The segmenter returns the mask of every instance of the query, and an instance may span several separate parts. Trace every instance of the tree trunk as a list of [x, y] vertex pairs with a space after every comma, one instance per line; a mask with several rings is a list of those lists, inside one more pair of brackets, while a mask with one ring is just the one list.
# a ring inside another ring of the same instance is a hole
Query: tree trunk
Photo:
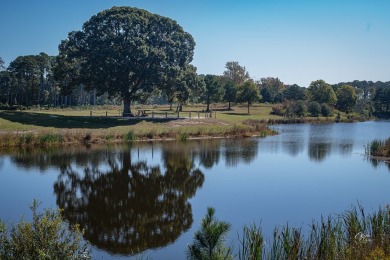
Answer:
[[182, 112], [182, 105], [179, 101], [177, 108], [177, 112]]
[[210, 97], [208, 97], [207, 100], [207, 105], [206, 112], [207, 112], [211, 111], [209, 109], [210, 101]]
[[131, 111], [131, 100], [130, 95], [125, 95], [125, 97], [123, 99], [123, 106], [124, 104], [123, 111], [123, 116], [132, 116]]
[[248, 115], [250, 112], [249, 110], [250, 106], [250, 102], [248, 102]]
[[231, 110], [231, 102], [229, 100], [228, 105], [228, 110]]

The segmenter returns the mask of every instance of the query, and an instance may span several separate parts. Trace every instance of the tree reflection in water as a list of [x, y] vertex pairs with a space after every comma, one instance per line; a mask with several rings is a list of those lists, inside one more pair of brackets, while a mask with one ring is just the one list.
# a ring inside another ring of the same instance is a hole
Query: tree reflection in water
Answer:
[[[176, 240], [180, 235], [191, 227], [193, 221], [191, 205], [187, 200], [195, 195], [197, 189], [203, 185], [204, 175], [200, 170], [195, 168], [190, 154], [179, 149], [175, 145], [171, 150], [168, 146], [164, 146], [162, 153], [165, 169], [163, 173], [160, 166], [151, 166], [145, 161], [132, 162], [130, 148], [121, 150], [119, 154], [111, 153], [106, 154], [108, 169], [102, 170], [92, 164], [85, 164], [83, 172], [79, 172], [70, 165], [62, 169], [57, 181], [54, 185], [58, 206], [64, 210], [63, 215], [70, 223], [78, 223], [85, 232], [84, 237], [97, 247], [111, 253], [127, 255], [136, 254], [148, 249], [162, 247]], [[83, 156], [90, 156], [88, 153]]]
[[324, 161], [327, 156], [331, 154], [331, 147], [332, 149], [331, 143], [310, 141], [309, 144], [308, 151], [309, 157], [310, 159], [315, 161], [320, 162]]

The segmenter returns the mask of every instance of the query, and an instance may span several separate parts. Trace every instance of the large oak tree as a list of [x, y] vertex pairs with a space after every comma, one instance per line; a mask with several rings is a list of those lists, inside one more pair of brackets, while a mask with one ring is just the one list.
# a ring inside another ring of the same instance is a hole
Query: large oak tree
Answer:
[[[124, 105], [123, 114], [131, 114], [130, 106], [132, 101], [142, 100], [148, 93], [157, 88], [164, 85], [167, 76], [174, 77], [182, 71], [192, 61], [195, 43], [192, 36], [188, 33], [174, 20], [136, 8], [126, 7], [115, 7], [103, 11], [92, 17], [84, 24], [82, 30], [69, 33], [68, 38], [61, 42], [59, 49], [59, 60], [70, 67], [77, 69], [77, 83], [85, 85], [86, 90], [96, 88], [99, 94], [106, 93], [110, 95], [121, 95]], [[67, 76], [65, 72], [63, 77]]]

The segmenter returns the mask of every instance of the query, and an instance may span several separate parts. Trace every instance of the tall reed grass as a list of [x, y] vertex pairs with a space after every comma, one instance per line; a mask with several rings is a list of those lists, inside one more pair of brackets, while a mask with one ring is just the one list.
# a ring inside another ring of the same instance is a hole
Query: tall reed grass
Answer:
[[376, 139], [374, 140], [366, 146], [366, 155], [371, 156], [386, 157], [390, 157], [390, 138], [389, 138], [385, 140], [380, 140]]
[[301, 228], [291, 227], [288, 225], [275, 228], [273, 236], [267, 245], [271, 246], [265, 246], [263, 235], [261, 231], [261, 227], [255, 225], [243, 227], [243, 233], [242, 238], [239, 237], [240, 243], [240, 247], [238, 255], [238, 259], [333, 259], [390, 259], [390, 208], [387, 206], [367, 215], [364, 209], [359, 205], [353, 207], [340, 215], [335, 215], [313, 222], [308, 232], [303, 232]]

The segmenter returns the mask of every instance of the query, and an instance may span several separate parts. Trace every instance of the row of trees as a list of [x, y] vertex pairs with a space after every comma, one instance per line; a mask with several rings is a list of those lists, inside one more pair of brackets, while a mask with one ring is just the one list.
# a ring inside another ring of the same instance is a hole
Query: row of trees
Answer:
[[19, 56], [5, 68], [3, 60], [0, 60], [0, 104], [30, 106], [34, 105], [57, 106], [96, 104], [123, 104], [123, 113], [131, 115], [131, 103], [176, 103], [178, 111], [185, 102], [204, 102], [209, 112], [211, 103], [226, 101], [230, 110], [233, 102], [248, 103], [248, 108], [254, 102], [282, 103], [288, 101], [295, 101], [315, 102], [350, 113], [356, 108], [369, 114], [375, 111], [379, 114], [390, 114], [389, 96], [390, 82], [377, 82], [357, 81], [332, 85], [328, 84], [322, 80], [313, 81], [308, 88], [295, 85], [285, 85], [280, 79], [271, 77], [258, 80], [252, 80], [245, 68], [235, 61], [227, 61], [223, 75], [198, 75], [195, 67], [190, 64], [193, 58], [195, 42], [192, 36], [173, 20], [140, 9], [128, 7], [115, 7], [96, 14], [85, 22], [81, 30], [70, 32], [67, 38], [59, 44], [59, 55], [53, 57], [43, 53], [37, 55]]
[[86, 91], [81, 85], [71, 91], [69, 89], [61, 87], [55, 77], [55, 69], [58, 67], [56, 57], [47, 55], [43, 52], [38, 55], [33, 55], [19, 56], [9, 64], [8, 68], [4, 68], [4, 62], [1, 62], [0, 73], [0, 104], [10, 106], [18, 105], [19, 106], [68, 106], [75, 105], [94, 104], [103, 99], [101, 103], [105, 102], [104, 99], [108, 100], [106, 96], [96, 97], [96, 91]]
[[263, 97], [263, 102], [276, 103], [286, 103], [286, 101], [305, 101], [307, 105], [310, 102], [314, 102], [334, 108], [347, 113], [353, 112], [357, 112], [368, 116], [375, 112], [378, 115], [389, 115], [390, 86], [390, 82], [384, 82], [360, 81], [356, 80], [352, 82], [344, 82], [332, 85], [320, 80], [313, 81], [308, 88], [301, 87], [297, 85], [286, 85], [277, 78], [263, 78], [258, 84], [260, 92]]

